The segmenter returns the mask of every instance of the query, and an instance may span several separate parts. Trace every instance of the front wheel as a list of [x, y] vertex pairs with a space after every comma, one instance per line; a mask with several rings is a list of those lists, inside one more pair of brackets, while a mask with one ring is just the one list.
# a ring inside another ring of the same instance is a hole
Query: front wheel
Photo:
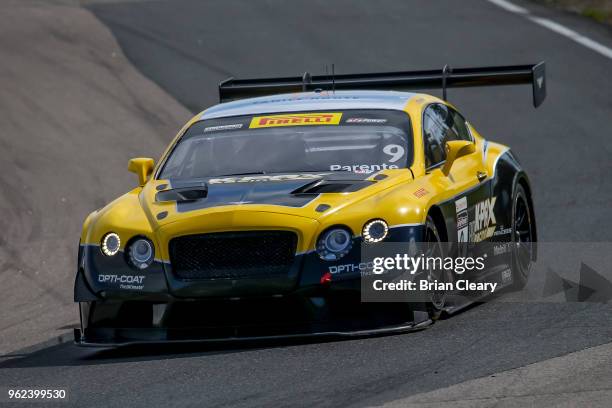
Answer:
[[[426, 258], [438, 257], [443, 258], [444, 254], [443, 246], [439, 236], [438, 230], [432, 217], [428, 215], [425, 226], [425, 254]], [[426, 304], [428, 313], [431, 319], [436, 320], [440, 317], [446, 304], [447, 292], [443, 290], [432, 290], [429, 295], [429, 299]], [[427, 276], [430, 283], [436, 281], [440, 283], [446, 283], [450, 282], [452, 278], [449, 272], [443, 269], [438, 271], [434, 268], [427, 271]]]
[[524, 189], [519, 183], [514, 194], [512, 213], [512, 266], [513, 288], [518, 290], [524, 288], [527, 283], [532, 264], [533, 252], [534, 252], [533, 227], [530, 206]]

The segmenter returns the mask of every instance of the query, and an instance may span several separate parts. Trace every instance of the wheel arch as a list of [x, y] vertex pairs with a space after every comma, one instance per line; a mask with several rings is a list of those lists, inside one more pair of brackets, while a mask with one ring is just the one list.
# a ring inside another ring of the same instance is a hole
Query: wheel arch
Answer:
[[445, 219], [442, 211], [438, 205], [434, 205], [429, 208], [427, 215], [431, 216], [438, 231], [439, 239], [440, 237], [441, 242], [445, 242], [448, 243], [448, 237]]

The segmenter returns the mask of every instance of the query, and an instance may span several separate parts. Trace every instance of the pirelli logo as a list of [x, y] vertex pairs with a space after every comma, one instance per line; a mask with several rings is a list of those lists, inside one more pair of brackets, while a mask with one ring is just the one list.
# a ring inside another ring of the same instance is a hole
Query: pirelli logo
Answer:
[[343, 113], [307, 113], [305, 114], [295, 114], [275, 115], [252, 117], [249, 128], [279, 127], [284, 126], [301, 126], [306, 125], [310, 126], [315, 125], [339, 125]]

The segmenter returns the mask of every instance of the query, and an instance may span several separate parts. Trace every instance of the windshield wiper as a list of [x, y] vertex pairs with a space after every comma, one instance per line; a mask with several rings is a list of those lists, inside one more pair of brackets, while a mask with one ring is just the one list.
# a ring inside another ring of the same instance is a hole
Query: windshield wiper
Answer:
[[218, 177], [237, 176], [248, 175], [252, 175], [259, 174], [264, 175], [267, 173], [264, 171], [256, 171], [252, 172], [234, 173], [228, 174], [224, 174], [216, 176], [213, 177]]
[[255, 171], [251, 172], [235, 173], [219, 175], [212, 177], [223, 177], [236, 176], [255, 175], [280, 174], [292, 174], [320, 172], [329, 173], [334, 171], [316, 170], [310, 169], [308, 170], [295, 170], [276, 172], [271, 173], [264, 171]]

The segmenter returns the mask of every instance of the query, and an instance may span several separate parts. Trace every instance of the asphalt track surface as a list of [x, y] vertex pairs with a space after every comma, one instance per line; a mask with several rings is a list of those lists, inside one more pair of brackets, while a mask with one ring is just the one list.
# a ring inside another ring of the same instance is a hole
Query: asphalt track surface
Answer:
[[[278, 1], [166, 1], [93, 4], [90, 9], [112, 30], [131, 63], [192, 111], [199, 111], [216, 102], [216, 83], [229, 76], [253, 77], [325, 72], [324, 64], [334, 63], [338, 73], [434, 68], [449, 63], [455, 66], [498, 65], [547, 61], [549, 98], [539, 110], [533, 110], [528, 87], [449, 91], [450, 98], [485, 137], [511, 145], [532, 178], [540, 239], [544, 241], [610, 241], [612, 206], [610, 118], [612, 113], [610, 73], [612, 62], [580, 45], [484, 1], [469, 0], [460, 2], [450, 1], [391, 1], [367, 2], [331, 1], [286, 2]], [[376, 405], [541, 361], [612, 341], [612, 308], [608, 305], [588, 303], [490, 303], [480, 304], [418, 333], [330, 342], [284, 342], [207, 346], [130, 348], [115, 350], [79, 349], [68, 343], [0, 362], [5, 384], [37, 384], [67, 388], [72, 404], [82, 406], [365, 406]], [[612, 41], [609, 31], [576, 18], [527, 5], [534, 12], [565, 23], [610, 45]]]

